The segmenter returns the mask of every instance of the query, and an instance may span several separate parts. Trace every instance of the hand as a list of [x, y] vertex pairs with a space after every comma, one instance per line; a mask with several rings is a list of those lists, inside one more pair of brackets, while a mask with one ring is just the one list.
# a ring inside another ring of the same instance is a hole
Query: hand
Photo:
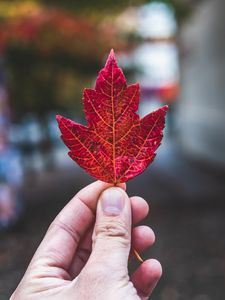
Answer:
[[35, 254], [23, 278], [10, 300], [68, 300], [72, 299], [77, 300], [99, 299], [110, 300], [129, 300], [148, 299], [161, 275], [161, 266], [158, 261], [151, 259], [144, 261], [130, 277], [127, 266], [131, 247], [140, 252], [154, 243], [154, 233], [148, 226], [137, 226], [131, 230], [131, 223], [135, 224], [142, 220], [148, 214], [148, 206], [145, 200], [139, 197], [133, 197], [129, 199], [125, 191], [125, 183], [118, 187], [98, 181], [81, 190], [65, 207], [53, 221]]

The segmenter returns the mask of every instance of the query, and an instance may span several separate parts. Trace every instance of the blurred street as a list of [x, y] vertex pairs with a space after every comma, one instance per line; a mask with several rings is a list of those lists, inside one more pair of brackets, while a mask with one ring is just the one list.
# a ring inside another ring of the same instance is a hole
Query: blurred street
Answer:
[[[162, 264], [164, 272], [161, 280], [151, 299], [156, 300], [223, 300], [225, 296], [224, 288], [225, 272], [225, 237], [223, 231], [225, 227], [225, 189], [220, 170], [213, 169], [209, 166], [202, 167], [200, 162], [184, 159], [181, 149], [177, 147], [175, 141], [166, 142], [159, 152], [153, 165], [142, 175], [128, 183], [127, 191], [129, 195], [139, 195], [147, 199], [150, 205], [150, 214], [144, 223], [150, 225], [156, 233], [156, 244], [145, 253], [144, 257], [153, 257], [159, 259]], [[21, 278], [36, 248], [40, 242], [50, 223], [56, 215], [71, 197], [80, 189], [93, 180], [71, 162], [71, 166], [63, 167], [42, 173], [26, 176], [24, 191], [27, 207], [24, 220], [16, 230], [6, 234], [1, 234], [0, 253], [0, 282], [1, 300], [7, 300]], [[217, 193], [212, 193], [212, 185]]]

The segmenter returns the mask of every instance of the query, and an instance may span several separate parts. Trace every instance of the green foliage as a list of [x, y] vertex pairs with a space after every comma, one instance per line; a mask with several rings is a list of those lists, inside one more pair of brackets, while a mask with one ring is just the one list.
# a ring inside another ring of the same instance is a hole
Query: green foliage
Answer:
[[90, 67], [86, 64], [79, 61], [79, 64], [76, 58], [58, 54], [49, 56], [45, 56], [33, 49], [21, 48], [20, 49], [11, 47], [6, 53], [7, 76], [10, 93], [10, 98], [13, 106], [14, 116], [16, 120], [19, 120], [22, 116], [28, 112], [34, 112], [43, 118], [48, 111], [66, 111], [70, 107], [71, 112], [75, 112], [77, 115], [81, 115], [81, 105], [80, 105], [82, 96], [81, 91], [85, 85], [90, 85], [92, 80], [92, 75], [96, 70], [97, 66], [91, 65]]
[[180, 0], [94, 0], [84, 1], [74, 0], [76, 1], [66, 0], [63, 1], [59, 0], [41, 0], [37, 1], [47, 5], [54, 6], [58, 6], [71, 11], [72, 10], [77, 13], [77, 12], [81, 14], [88, 15], [96, 19], [101, 17], [101, 15], [108, 14], [115, 14], [122, 11], [124, 9], [129, 6], [136, 6], [152, 2], [162, 2], [166, 3], [170, 5], [174, 8], [176, 17], [179, 23], [183, 20], [189, 15], [191, 8], [191, 4], [187, 2]]
[[95, 26], [95, 23], [85, 19], [60, 10], [60, 9], [52, 11], [45, 8], [40, 10], [39, 14], [7, 19], [2, 24], [0, 28], [0, 40], [6, 61], [8, 84], [15, 117], [19, 118], [28, 112], [34, 112], [42, 117], [51, 110], [75, 110], [78, 115], [81, 113], [80, 105], [82, 96], [81, 92], [85, 84], [90, 85], [91, 78], [99, 67], [105, 54], [114, 46], [119, 47], [121, 42], [116, 33], [112, 32], [110, 33], [108, 29]]

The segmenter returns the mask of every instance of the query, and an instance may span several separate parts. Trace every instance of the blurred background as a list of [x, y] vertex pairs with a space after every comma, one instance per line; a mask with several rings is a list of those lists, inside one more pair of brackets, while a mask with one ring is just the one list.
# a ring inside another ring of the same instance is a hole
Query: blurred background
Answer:
[[53, 218], [76, 192], [93, 180], [67, 156], [67, 149], [60, 140], [54, 114], [61, 114], [79, 122], [85, 122], [82, 107], [82, 92], [84, 87], [93, 87], [97, 73], [102, 67], [110, 49], [114, 47], [119, 62], [130, 83], [138, 81], [141, 86], [140, 114], [144, 115], [166, 103], [169, 107], [165, 137], [152, 166], [128, 184], [128, 194], [143, 196], [150, 204], [151, 209], [150, 216], [144, 221], [154, 229], [157, 239], [155, 245], [144, 253], [144, 257], [155, 257], [162, 263], [164, 274], [151, 299], [156, 300], [225, 300], [224, 282], [225, 278], [225, 118], [225, 2], [221, 0], [168, 0], [162, 1], [126, 0], [58, 1], [54, 0], [26, 1], [0, 1], [0, 300], [8, 299], [21, 278], [35, 250]]

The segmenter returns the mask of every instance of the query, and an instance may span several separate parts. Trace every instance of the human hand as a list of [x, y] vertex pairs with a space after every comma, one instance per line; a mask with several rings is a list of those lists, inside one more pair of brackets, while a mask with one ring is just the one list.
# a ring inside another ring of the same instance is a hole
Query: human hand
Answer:
[[144, 261], [130, 277], [127, 266], [131, 247], [140, 252], [154, 243], [154, 233], [148, 226], [139, 226], [130, 228], [148, 215], [148, 204], [141, 197], [133, 197], [129, 199], [125, 191], [125, 184], [121, 184], [120, 187], [112, 187], [112, 185], [97, 181], [81, 190], [63, 209], [51, 224], [44, 238], [36, 252], [22, 280], [9, 300], [78, 300], [99, 299], [110, 300], [143, 300], [149, 297], [161, 275], [161, 266], [158, 261], [151, 259]]

